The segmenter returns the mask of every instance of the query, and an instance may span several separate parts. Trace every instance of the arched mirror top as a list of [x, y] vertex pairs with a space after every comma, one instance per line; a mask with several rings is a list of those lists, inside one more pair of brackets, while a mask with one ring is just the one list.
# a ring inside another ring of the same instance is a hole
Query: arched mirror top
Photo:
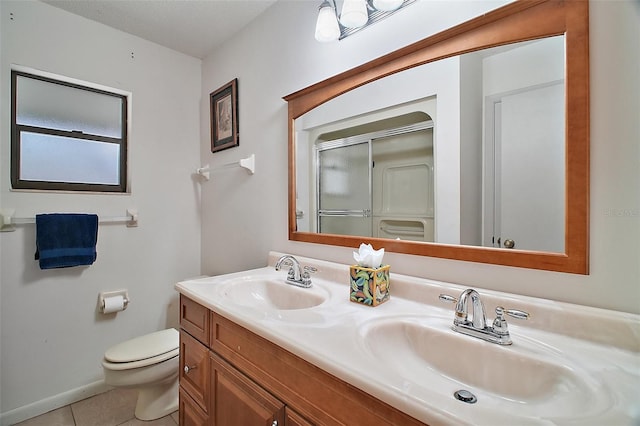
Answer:
[[[519, 267], [583, 274], [588, 274], [589, 127], [589, 106], [588, 1], [536, 0], [520, 0], [488, 13], [289, 95], [284, 98], [288, 103], [289, 153], [289, 240], [352, 247], [356, 247], [363, 241], [392, 252]], [[432, 242], [421, 242], [363, 236], [356, 236], [299, 231], [296, 216], [296, 120], [317, 107], [341, 95], [385, 77], [439, 60], [498, 46], [544, 38], [553, 36], [564, 36], [565, 51], [564, 61], [564, 181], [558, 185], [564, 188], [564, 242], [562, 251], [511, 249]]]

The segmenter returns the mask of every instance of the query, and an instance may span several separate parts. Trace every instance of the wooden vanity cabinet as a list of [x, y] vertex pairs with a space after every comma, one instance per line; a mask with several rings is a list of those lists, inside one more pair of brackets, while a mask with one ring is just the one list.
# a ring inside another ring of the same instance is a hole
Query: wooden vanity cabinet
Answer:
[[[198, 426], [204, 424], [214, 426], [307, 426], [342, 425], [355, 426], [386, 425], [417, 426], [423, 423], [364, 392], [226, 318], [199, 305], [181, 294], [180, 395], [180, 426]], [[204, 320], [202, 309], [208, 314]]]

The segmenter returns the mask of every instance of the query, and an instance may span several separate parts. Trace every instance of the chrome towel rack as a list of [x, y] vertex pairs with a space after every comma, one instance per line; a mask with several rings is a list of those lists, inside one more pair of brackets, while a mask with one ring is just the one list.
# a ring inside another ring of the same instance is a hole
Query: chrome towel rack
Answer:
[[[0, 209], [0, 232], [10, 232], [15, 230], [15, 225], [28, 224], [35, 224], [35, 217], [14, 217], [15, 209]], [[114, 223], [125, 222], [127, 227], [138, 227], [138, 211], [135, 209], [127, 209], [126, 216], [118, 217], [99, 217], [98, 219], [99, 223]]]

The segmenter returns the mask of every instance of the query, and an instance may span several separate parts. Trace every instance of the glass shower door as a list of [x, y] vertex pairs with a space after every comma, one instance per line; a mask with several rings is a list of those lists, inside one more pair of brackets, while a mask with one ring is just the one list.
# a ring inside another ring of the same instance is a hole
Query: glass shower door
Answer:
[[341, 144], [319, 149], [317, 153], [318, 174], [317, 178], [318, 210], [317, 224], [319, 233], [364, 236], [371, 236], [372, 230], [371, 207], [371, 153], [370, 142], [353, 144]]

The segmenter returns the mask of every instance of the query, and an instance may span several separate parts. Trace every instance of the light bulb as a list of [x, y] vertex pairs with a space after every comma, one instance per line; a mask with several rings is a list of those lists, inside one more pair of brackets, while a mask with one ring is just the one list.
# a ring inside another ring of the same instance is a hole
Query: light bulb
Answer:
[[346, 27], [351, 28], [358, 28], [364, 26], [368, 20], [368, 16], [366, 0], [345, 0], [342, 9], [340, 17], [340, 23]]
[[334, 8], [325, 0], [320, 7], [316, 25], [315, 36], [316, 40], [322, 42], [328, 42], [338, 40], [340, 34], [340, 30]]
[[373, 0], [373, 7], [383, 12], [390, 12], [400, 7], [405, 0]]
[[402, 5], [404, 0], [373, 0], [373, 5], [377, 10], [386, 12], [393, 11], [397, 9]]

